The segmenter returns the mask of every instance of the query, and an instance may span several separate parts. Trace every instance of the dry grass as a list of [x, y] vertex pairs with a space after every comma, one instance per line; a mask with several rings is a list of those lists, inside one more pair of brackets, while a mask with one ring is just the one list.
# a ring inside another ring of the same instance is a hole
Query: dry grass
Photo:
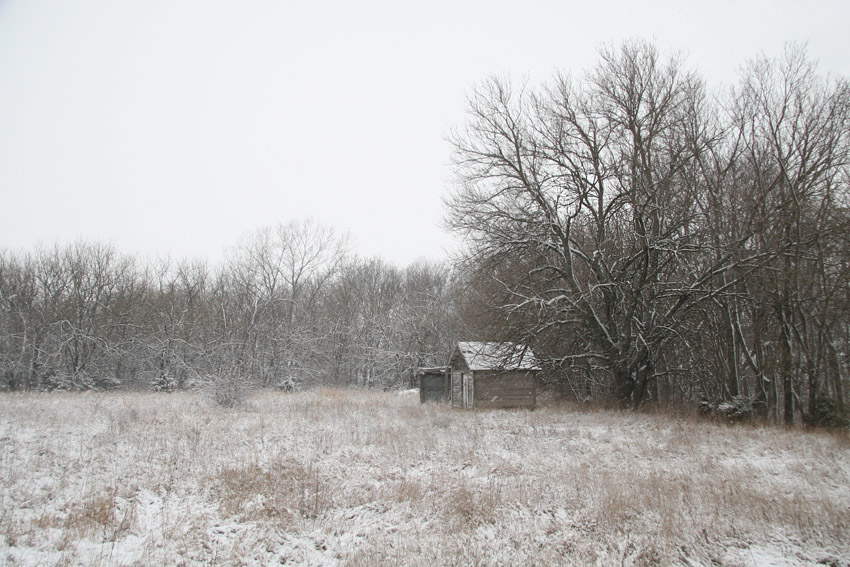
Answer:
[[555, 407], [533, 411], [462, 412], [436, 405], [419, 406], [417, 396], [332, 390], [292, 394], [261, 394], [236, 411], [217, 407], [194, 394], [33, 394], [0, 396], [0, 565], [488, 565], [759, 565], [759, 558], [786, 557], [794, 564], [850, 565], [850, 444], [847, 434], [717, 424], [683, 416], [646, 415], [613, 411], [576, 412]]
[[264, 467], [255, 464], [224, 469], [217, 476], [204, 480], [213, 487], [212, 497], [218, 504], [224, 516], [249, 521], [257, 519], [272, 520], [278, 525], [291, 523], [292, 518], [316, 518], [327, 508], [326, 498], [328, 490], [316, 469], [296, 462], [276, 462]]

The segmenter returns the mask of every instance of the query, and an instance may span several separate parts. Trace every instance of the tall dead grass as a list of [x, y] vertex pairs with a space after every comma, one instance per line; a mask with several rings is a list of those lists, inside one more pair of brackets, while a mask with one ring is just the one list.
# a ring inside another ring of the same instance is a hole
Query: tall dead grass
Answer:
[[685, 416], [648, 415], [614, 411], [573, 412], [555, 407], [531, 411], [464, 412], [437, 405], [419, 405], [416, 395], [335, 390], [259, 394], [238, 409], [221, 408], [194, 394], [33, 394], [0, 396], [0, 534], [0, 564], [111, 565], [296, 563], [310, 565], [582, 565], [587, 563], [633, 565], [734, 563], [734, 553], [756, 545], [791, 551], [807, 560], [850, 564], [850, 447], [846, 435], [711, 423]]

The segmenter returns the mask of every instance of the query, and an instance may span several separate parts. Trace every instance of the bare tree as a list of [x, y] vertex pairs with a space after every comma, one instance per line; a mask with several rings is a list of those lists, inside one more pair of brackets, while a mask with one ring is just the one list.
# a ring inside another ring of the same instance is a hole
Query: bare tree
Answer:
[[777, 347], [769, 353], [760, 345], [754, 347], [753, 366], [758, 369], [769, 406], [775, 397], [782, 397], [781, 414], [787, 424], [793, 423], [797, 399], [801, 399], [804, 375], [809, 414], [814, 412], [823, 375], [827, 375], [828, 343], [833, 342], [833, 330], [845, 314], [834, 308], [842, 274], [841, 240], [846, 232], [850, 185], [847, 167], [850, 162], [850, 93], [847, 81], [817, 76], [816, 65], [800, 47], [789, 46], [777, 60], [761, 57], [752, 61], [745, 69], [740, 86], [734, 94], [734, 119], [743, 145], [741, 159], [753, 174], [753, 193], [758, 196], [758, 207], [753, 211], [761, 220], [761, 228], [755, 243], [773, 257], [752, 283], [753, 300], [762, 307], [763, 317], [774, 321], [778, 334], [769, 336]]
[[38, 367], [40, 351], [46, 330], [40, 316], [40, 302], [35, 265], [31, 256], [16, 256], [5, 252], [0, 254], [0, 383], [2, 388], [11, 390], [36, 388], [40, 387]]
[[552, 86], [533, 94], [524, 87], [516, 93], [503, 81], [492, 79], [470, 99], [471, 124], [452, 138], [460, 177], [459, 189], [449, 202], [449, 225], [467, 235], [472, 247], [472, 258], [492, 268], [518, 262], [532, 268], [511, 270], [517, 279], [500, 282], [512, 298], [504, 307], [511, 314], [535, 315], [535, 324], [526, 327], [531, 339], [568, 332], [581, 338], [580, 350], [561, 355], [564, 365], [587, 361], [603, 365], [610, 376], [615, 397], [625, 403], [642, 404], [655, 371], [656, 354], [665, 343], [676, 338], [671, 331], [677, 318], [698, 298], [702, 282], [727, 259], [723, 256], [694, 272], [697, 263], [692, 261], [701, 228], [694, 185], [688, 176], [703, 145], [699, 104], [703, 96], [703, 84], [674, 57], [663, 60], [654, 47], [645, 43], [627, 43], [619, 49], [604, 49], [601, 62], [579, 85], [561, 75]]
[[310, 358], [314, 352], [316, 308], [328, 284], [336, 275], [347, 254], [347, 238], [337, 234], [330, 228], [308, 220], [279, 225], [274, 228], [264, 228], [246, 237], [232, 253], [230, 270], [223, 276], [227, 283], [229, 296], [239, 301], [231, 311], [231, 321], [238, 320], [238, 330], [234, 340], [234, 364], [266, 386], [289, 381], [294, 373], [302, 376], [311, 372]]

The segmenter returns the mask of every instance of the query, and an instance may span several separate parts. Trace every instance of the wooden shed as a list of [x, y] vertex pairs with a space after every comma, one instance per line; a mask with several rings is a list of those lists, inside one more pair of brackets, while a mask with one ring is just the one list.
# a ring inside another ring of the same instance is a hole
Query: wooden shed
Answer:
[[451, 388], [450, 397], [452, 407], [472, 409], [507, 408], [535, 408], [537, 394], [536, 377], [540, 367], [535, 355], [527, 346], [516, 343], [502, 342], [458, 342], [450, 359], [450, 378]]
[[419, 383], [420, 403], [431, 402], [445, 402], [449, 400], [449, 367], [435, 367], [433, 368], [420, 368], [417, 373]]

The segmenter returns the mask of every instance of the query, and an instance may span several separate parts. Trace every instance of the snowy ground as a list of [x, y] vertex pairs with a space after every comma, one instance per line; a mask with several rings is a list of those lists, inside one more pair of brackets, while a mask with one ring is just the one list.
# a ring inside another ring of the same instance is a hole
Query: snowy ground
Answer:
[[257, 395], [244, 409], [224, 410], [193, 394], [33, 394], [0, 396], [0, 565], [424, 565], [725, 565], [729, 566], [850, 565], [850, 439], [848, 435], [705, 423], [691, 419], [616, 412], [579, 412], [557, 407], [528, 411], [463, 412], [436, 405], [419, 406], [417, 395], [326, 390], [306, 393]]

